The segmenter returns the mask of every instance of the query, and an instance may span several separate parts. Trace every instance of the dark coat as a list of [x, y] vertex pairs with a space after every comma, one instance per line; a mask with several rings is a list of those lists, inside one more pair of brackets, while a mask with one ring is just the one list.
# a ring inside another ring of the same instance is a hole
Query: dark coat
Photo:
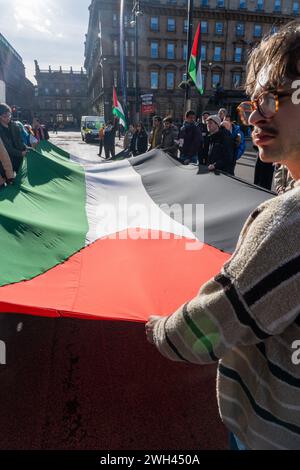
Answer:
[[222, 128], [217, 132], [207, 137], [204, 148], [204, 154], [206, 158], [207, 165], [214, 164], [216, 169], [221, 170], [230, 174], [233, 174], [234, 160], [234, 144], [233, 140], [230, 135], [230, 133], [224, 132]]
[[180, 149], [182, 155], [190, 157], [197, 155], [202, 146], [202, 134], [198, 126], [194, 123], [190, 123], [184, 122], [184, 123], [179, 132], [179, 139], [183, 139], [183, 145]]
[[148, 141], [148, 137], [146, 131], [142, 130], [142, 131], [134, 133], [131, 142], [130, 146], [130, 150], [133, 154], [134, 155], [139, 155], [144, 153], [147, 152]]
[[104, 128], [104, 132], [103, 141], [104, 147], [110, 148], [115, 146], [115, 138], [116, 132], [118, 128], [118, 122], [119, 121], [115, 120], [114, 125], [108, 125]]
[[177, 127], [173, 126], [169, 128], [164, 128], [162, 132], [162, 144], [157, 147], [160, 148], [171, 156], [175, 158], [177, 157], [178, 146], [175, 142], [175, 141], [178, 137], [178, 132]]
[[17, 172], [21, 164], [23, 158], [22, 153], [26, 148], [23, 142], [22, 138], [21, 131], [18, 125], [12, 121], [8, 124], [8, 129], [0, 124], [0, 136], [12, 162], [13, 170]]

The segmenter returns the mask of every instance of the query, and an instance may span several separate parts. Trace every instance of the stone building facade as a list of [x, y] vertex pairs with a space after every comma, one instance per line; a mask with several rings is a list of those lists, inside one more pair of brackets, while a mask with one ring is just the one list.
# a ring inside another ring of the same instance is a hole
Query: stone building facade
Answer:
[[33, 109], [34, 85], [26, 78], [25, 69], [22, 58], [1, 33], [0, 34], [0, 100], [2, 100], [12, 107], [16, 107], [17, 110], [14, 117], [25, 120], [31, 120]]
[[87, 77], [86, 72], [82, 69], [78, 71], [73, 70], [71, 66], [69, 70], [63, 70], [60, 66], [60, 69], [56, 70], [51, 69], [51, 65], [47, 70], [41, 70], [35, 59], [35, 76], [37, 83], [35, 90], [35, 116], [50, 127], [56, 122], [62, 128], [79, 128], [81, 116], [87, 114], [88, 110], [87, 85]]
[[[202, 96], [192, 88], [192, 107], [199, 113], [207, 107], [212, 110], [216, 107], [213, 97], [218, 83], [225, 90], [224, 104], [233, 112], [243, 96], [241, 89], [244, 80], [248, 52], [262, 36], [276, 30], [280, 24], [289, 21], [299, 14], [299, 2], [290, 0], [194, 0], [193, 19], [193, 35], [199, 22], [201, 22], [202, 52], [202, 68], [205, 92]], [[177, 86], [185, 77], [187, 49], [187, 0], [139, 0], [139, 8], [143, 14], [137, 18], [138, 24], [138, 95], [152, 93], [155, 106], [155, 113], [164, 116], [171, 113], [176, 120], [181, 120], [185, 109], [184, 92]], [[88, 93], [91, 110], [105, 116], [106, 120], [111, 117], [112, 99], [112, 87], [117, 86], [118, 96], [122, 97], [120, 85], [120, 65], [119, 2], [115, 0], [91, 0], [89, 25], [85, 43], [85, 66], [88, 76]], [[135, 57], [136, 53], [135, 30], [131, 25], [133, 18], [132, 10], [136, 0], [124, 2], [126, 9], [124, 19], [125, 34], [126, 74], [129, 117], [133, 120], [135, 113]]]

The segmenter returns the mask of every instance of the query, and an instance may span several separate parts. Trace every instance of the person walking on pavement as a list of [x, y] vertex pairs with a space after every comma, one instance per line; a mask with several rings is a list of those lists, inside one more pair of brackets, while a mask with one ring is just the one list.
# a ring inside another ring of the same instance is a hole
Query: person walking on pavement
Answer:
[[185, 113], [185, 120], [179, 132], [179, 144], [180, 156], [179, 160], [185, 165], [191, 163], [198, 164], [198, 155], [199, 151], [202, 147], [202, 134], [198, 126], [197, 127], [195, 123], [196, 117], [195, 111], [190, 110]]
[[174, 124], [173, 126], [173, 121], [171, 116], [167, 116], [167, 117], [163, 119], [163, 125], [164, 127], [162, 133], [162, 141], [160, 145], [156, 148], [159, 148], [170, 155], [172, 157], [176, 159], [177, 159], [178, 147], [176, 141], [178, 137], [178, 130]]
[[233, 174], [234, 148], [233, 140], [228, 132], [225, 133], [221, 127], [221, 121], [218, 115], [210, 115], [206, 120], [209, 133], [204, 145], [204, 155], [207, 162], [209, 172], [210, 171], [221, 170], [229, 174]]
[[133, 135], [130, 146], [130, 151], [132, 152], [133, 156], [136, 156], [144, 153], [147, 152], [148, 142], [148, 137], [145, 129], [143, 123], [139, 122], [136, 127], [136, 130]]
[[118, 128], [118, 119], [116, 118], [115, 117], [114, 122], [110, 121], [108, 121], [108, 122], [104, 129], [104, 133], [103, 142], [105, 154], [105, 159], [107, 159], [114, 158], [115, 154], [115, 138], [116, 132]]
[[300, 449], [300, 420], [299, 395], [300, 390], [299, 343], [300, 268], [300, 107], [298, 103], [300, 68], [300, 20], [295, 20], [283, 26], [274, 34], [266, 36], [251, 52], [247, 70], [246, 92], [252, 99], [240, 105], [240, 112], [246, 123], [253, 126], [253, 140], [259, 151], [259, 157], [263, 162], [272, 164], [276, 162], [286, 165], [295, 181], [295, 188], [266, 201], [253, 211], [244, 225], [235, 251], [218, 274], [202, 286], [196, 297], [180, 306], [177, 311], [169, 316], [151, 316], [146, 325], [147, 339], [167, 358], [185, 363], [205, 364], [218, 362], [217, 395], [221, 417], [238, 449], [269, 450]]
[[130, 124], [124, 136], [123, 147], [125, 155], [129, 156], [128, 155], [130, 151], [131, 143], [135, 130], [134, 126], [131, 124]]
[[104, 133], [105, 125], [103, 124], [99, 129], [99, 149], [98, 156], [102, 156], [103, 145], [104, 137]]

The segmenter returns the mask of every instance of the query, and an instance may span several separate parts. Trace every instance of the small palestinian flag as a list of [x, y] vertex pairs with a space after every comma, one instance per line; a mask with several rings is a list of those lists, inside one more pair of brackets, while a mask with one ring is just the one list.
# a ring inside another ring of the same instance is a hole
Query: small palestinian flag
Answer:
[[196, 87], [200, 94], [203, 94], [203, 84], [201, 68], [201, 36], [200, 23], [199, 23], [195, 36], [190, 57], [189, 64], [188, 72]]
[[113, 113], [118, 119], [119, 117], [120, 123], [125, 127], [123, 128], [127, 129], [127, 126], [125, 114], [123, 109], [122, 106], [118, 100], [115, 88], [113, 88]]

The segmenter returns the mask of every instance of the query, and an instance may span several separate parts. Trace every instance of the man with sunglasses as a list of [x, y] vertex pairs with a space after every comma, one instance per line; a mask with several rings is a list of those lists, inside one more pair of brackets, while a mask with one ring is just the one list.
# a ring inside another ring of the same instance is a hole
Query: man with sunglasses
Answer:
[[246, 89], [252, 100], [239, 106], [242, 119], [253, 127], [253, 140], [259, 151], [259, 157], [264, 162], [277, 162], [286, 165], [295, 181], [295, 187], [282, 195], [272, 198], [261, 205], [250, 215], [243, 228], [234, 254], [223, 266], [220, 273], [200, 288], [199, 294], [168, 317], [151, 316], [146, 325], [147, 340], [154, 344], [163, 355], [172, 360], [202, 364], [218, 361], [217, 397], [222, 420], [232, 434], [238, 449], [300, 449], [300, 346], [300, 173], [300, 105], [295, 98], [295, 86], [300, 79], [300, 21], [296, 20], [263, 40], [253, 51], [249, 59]]

